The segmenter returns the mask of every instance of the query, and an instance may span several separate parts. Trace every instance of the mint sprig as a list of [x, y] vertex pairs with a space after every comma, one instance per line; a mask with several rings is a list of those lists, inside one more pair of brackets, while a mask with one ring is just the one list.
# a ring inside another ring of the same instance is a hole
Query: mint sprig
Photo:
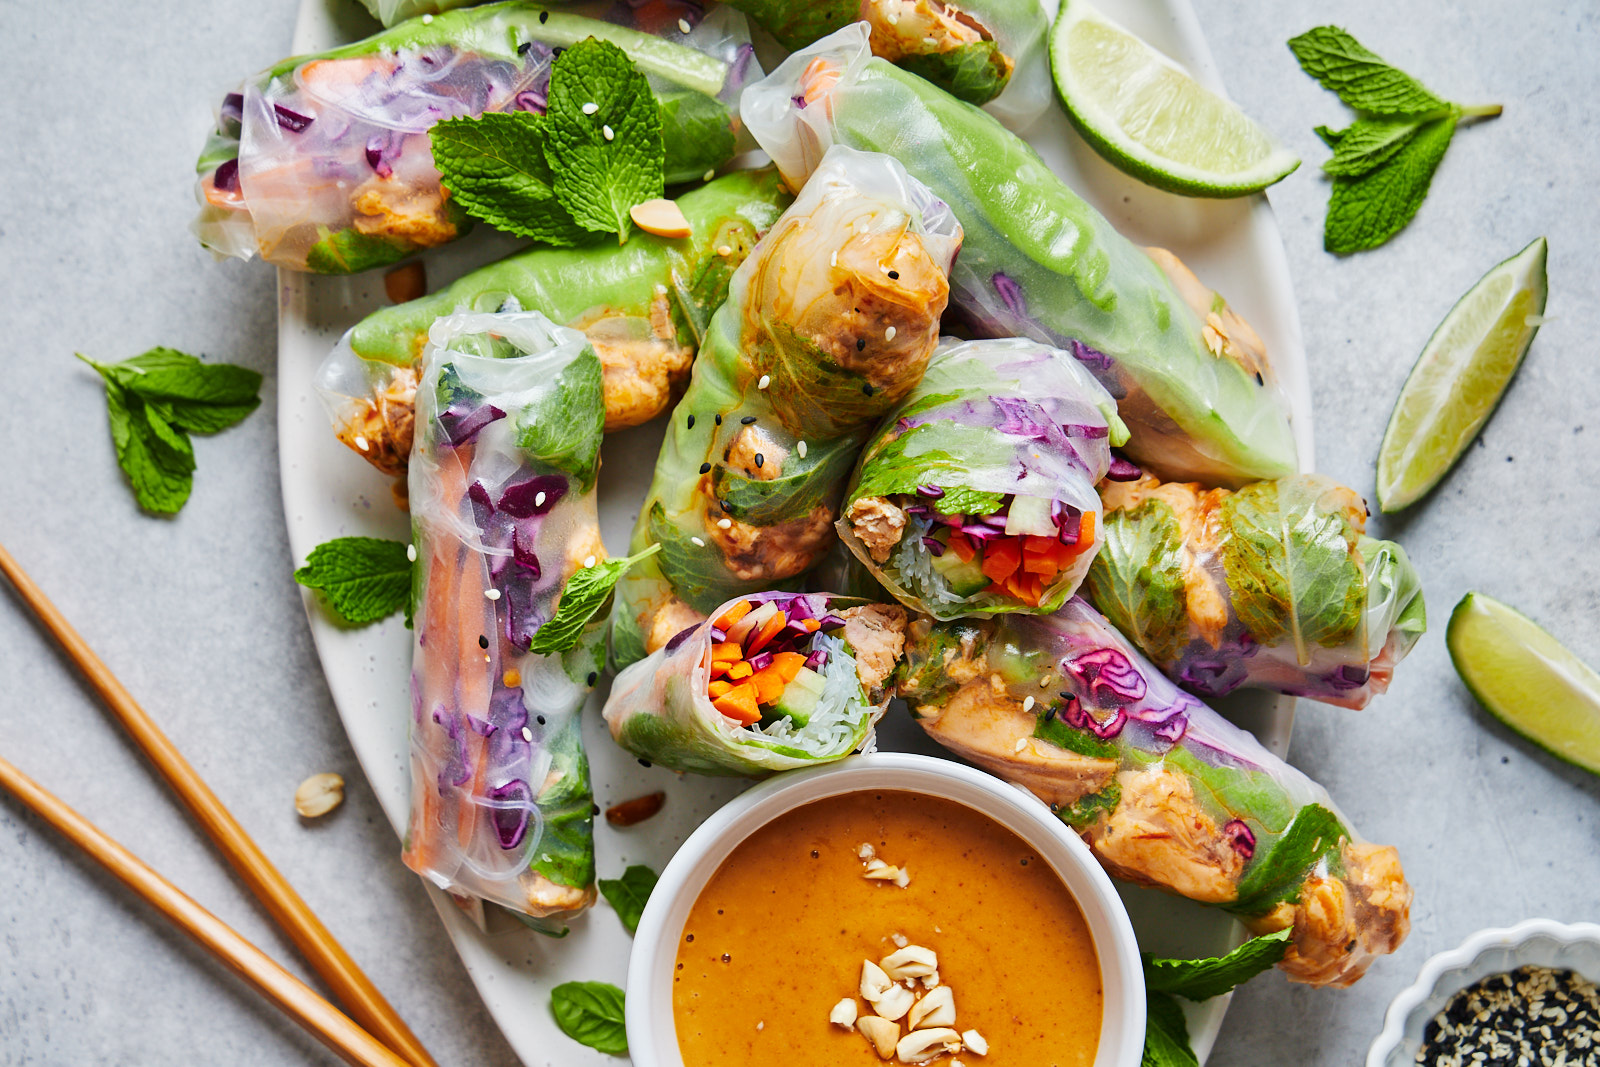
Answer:
[[102, 364], [79, 353], [77, 357], [92, 366], [105, 382], [109, 425], [116, 454], [142, 508], [156, 514], [176, 514], [191, 495], [195, 461], [190, 434], [213, 434], [238, 423], [259, 405], [260, 373], [231, 364], [208, 364], [178, 350], [158, 347], [118, 364]]
[[636, 932], [637, 926], [650, 895], [658, 880], [658, 876], [650, 867], [643, 865], [630, 865], [619, 879], [600, 879], [598, 883], [599, 891], [612, 906], [631, 935]]
[[628, 1048], [625, 1025], [625, 994], [620, 988], [605, 982], [569, 982], [556, 986], [551, 993], [551, 1010], [560, 1029], [570, 1037], [582, 1044], [604, 1053], [619, 1055], [626, 1053]]
[[1415, 79], [1369, 51], [1343, 28], [1322, 25], [1287, 42], [1302, 68], [1361, 116], [1343, 131], [1317, 126], [1317, 134], [1335, 153], [1322, 167], [1334, 179], [1324, 236], [1325, 250], [1342, 255], [1379, 247], [1408, 225], [1422, 203], [1461, 119], [1491, 117], [1501, 114], [1501, 106], [1464, 107], [1441, 98]]
[[342, 621], [354, 625], [363, 625], [407, 608], [412, 584], [412, 562], [409, 556], [410, 546], [405, 543], [368, 537], [343, 537], [318, 545], [308, 555], [306, 564], [293, 573], [297, 583], [324, 593], [330, 610]]
[[556, 195], [554, 175], [545, 157], [546, 138], [543, 117], [528, 112], [490, 113], [474, 118], [455, 118], [438, 123], [429, 130], [434, 162], [454, 200], [471, 215], [509, 233], [565, 247], [579, 244], [590, 237], [590, 231], [578, 226]]
[[1192, 1049], [1182, 1008], [1172, 996], [1147, 989], [1147, 1027], [1140, 1067], [1198, 1067], [1198, 1058]]
[[1183, 960], [1154, 958], [1149, 954], [1142, 954], [1147, 990], [1176, 995], [1198, 1001], [1221, 995], [1272, 967], [1285, 956], [1293, 928], [1286, 928], [1276, 932], [1252, 938], [1221, 957]]
[[622, 559], [605, 561], [580, 569], [569, 578], [560, 598], [555, 615], [535, 632], [529, 647], [530, 653], [553, 654], [565, 652], [576, 646], [591, 622], [609, 600], [617, 582], [628, 568], [660, 550], [660, 543], [656, 543], [636, 554]]

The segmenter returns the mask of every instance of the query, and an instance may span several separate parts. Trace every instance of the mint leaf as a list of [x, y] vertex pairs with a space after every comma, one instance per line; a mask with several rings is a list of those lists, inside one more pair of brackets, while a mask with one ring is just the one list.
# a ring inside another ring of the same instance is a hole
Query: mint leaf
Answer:
[[318, 545], [308, 555], [306, 565], [293, 572], [296, 582], [306, 587], [322, 591], [335, 615], [344, 622], [357, 625], [369, 623], [403, 609], [409, 598], [412, 580], [412, 565], [406, 543], [366, 537], [343, 537]]
[[1182, 1009], [1176, 1000], [1166, 994], [1147, 990], [1147, 1027], [1141, 1067], [1198, 1067], [1198, 1060], [1190, 1045], [1186, 1024]]
[[1339, 142], [1347, 131], [1334, 130], [1325, 125], [1315, 126], [1313, 132], [1331, 149], [1337, 148]]
[[1362, 175], [1387, 162], [1402, 150], [1420, 129], [1422, 124], [1418, 121], [1386, 119], [1360, 119], [1339, 134], [1333, 157], [1323, 164], [1322, 169], [1330, 175], [1338, 177], [1353, 177]]
[[1186, 553], [1184, 531], [1173, 509], [1163, 500], [1146, 499], [1137, 508], [1108, 511], [1102, 516], [1102, 545], [1086, 575], [1084, 593], [1109, 621], [1157, 663], [1169, 665], [1179, 657], [1189, 641], [1187, 588], [1184, 579]]
[[1147, 989], [1154, 992], [1172, 994], [1199, 1001], [1221, 995], [1272, 967], [1285, 956], [1293, 931], [1291, 927], [1253, 938], [1220, 957], [1184, 960], [1155, 958], [1148, 954], [1142, 954]]
[[638, 923], [649, 897], [657, 882], [658, 876], [650, 867], [642, 865], [630, 865], [619, 879], [601, 879], [598, 883], [599, 891], [611, 905], [630, 934], [636, 933]]
[[580, 492], [587, 493], [593, 488], [598, 473], [600, 445], [603, 437], [604, 387], [603, 368], [597, 356], [590, 350], [584, 352], [565, 367], [558, 378], [554, 394], [546, 398], [518, 424], [516, 445], [530, 457], [570, 474], [578, 484]]
[[1455, 132], [1456, 116], [1452, 114], [1426, 123], [1387, 164], [1360, 176], [1335, 178], [1325, 226], [1325, 250], [1342, 255], [1379, 247], [1411, 222], [1425, 197], [1435, 173]]
[[619, 987], [604, 982], [569, 982], [556, 986], [551, 993], [551, 1010], [561, 1030], [576, 1041], [601, 1052], [618, 1055], [625, 1054], [628, 1048], [624, 1020], [625, 994]]
[[1348, 107], [1375, 116], [1417, 116], [1443, 111], [1451, 105], [1428, 90], [1412, 77], [1395, 68], [1362, 46], [1346, 31], [1336, 26], [1321, 26], [1291, 39], [1288, 44], [1305, 72], [1336, 93]]
[[560, 597], [555, 615], [535, 632], [529, 647], [529, 653], [550, 654], [565, 652], [576, 646], [590, 623], [609, 600], [616, 583], [628, 568], [660, 550], [660, 544], [656, 543], [636, 554], [622, 559], [599, 562], [590, 567], [581, 568], [570, 577]]
[[307, 251], [307, 269], [313, 273], [337, 275], [358, 273], [397, 262], [418, 250], [405, 238], [364, 234], [352, 227], [337, 231], [319, 227], [319, 240]]
[[[564, 51], [552, 67], [545, 124], [545, 156], [553, 171], [555, 192], [578, 225], [590, 230], [617, 233], [625, 241], [632, 223], [628, 212], [635, 204], [664, 195], [664, 149], [659, 108], [645, 76], [637, 71], [625, 52], [611, 43], [590, 38]], [[585, 105], [594, 105], [588, 114]]]
[[543, 117], [527, 112], [489, 112], [475, 118], [450, 119], [432, 126], [429, 133], [434, 161], [453, 200], [469, 214], [507, 232], [561, 246], [577, 245], [589, 237], [557, 199], [553, 174], [545, 158], [546, 140]]
[[1290, 825], [1264, 855], [1257, 854], [1238, 886], [1236, 899], [1227, 910], [1246, 915], [1264, 914], [1280, 901], [1296, 898], [1307, 873], [1325, 858], [1328, 862], [1331, 873], [1342, 873], [1341, 848], [1349, 833], [1335, 814], [1321, 805], [1309, 804], [1301, 808]]

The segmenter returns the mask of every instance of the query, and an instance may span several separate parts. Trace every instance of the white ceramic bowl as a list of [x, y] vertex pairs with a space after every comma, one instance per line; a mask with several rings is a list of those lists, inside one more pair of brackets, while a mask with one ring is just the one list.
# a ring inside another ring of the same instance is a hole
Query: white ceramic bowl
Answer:
[[1600, 982], [1600, 925], [1589, 923], [1565, 924], [1545, 919], [1529, 919], [1510, 928], [1486, 929], [1473, 934], [1460, 947], [1432, 956], [1424, 965], [1415, 984], [1400, 993], [1388, 1008], [1384, 1028], [1369, 1050], [1366, 1067], [1404, 1067], [1414, 1064], [1428, 1022], [1439, 1012], [1454, 993], [1486, 977], [1528, 965], [1570, 969], [1592, 982]]
[[1145, 1030], [1145, 996], [1137, 943], [1129, 918], [1112, 884], [1079, 837], [1030, 794], [981, 771], [951, 761], [917, 754], [880, 752], [852, 757], [824, 767], [779, 775], [745, 792], [720, 809], [695, 831], [666, 866], [638, 925], [629, 965], [625, 1024], [634, 1067], [682, 1067], [672, 1007], [672, 980], [679, 939], [693, 903], [729, 854], [754, 831], [780, 815], [822, 798], [869, 789], [895, 789], [938, 796], [975, 809], [1014, 832], [1048, 861], [1081, 907], [1099, 958], [1104, 996], [1100, 1043], [1094, 1067], [1138, 1067]]

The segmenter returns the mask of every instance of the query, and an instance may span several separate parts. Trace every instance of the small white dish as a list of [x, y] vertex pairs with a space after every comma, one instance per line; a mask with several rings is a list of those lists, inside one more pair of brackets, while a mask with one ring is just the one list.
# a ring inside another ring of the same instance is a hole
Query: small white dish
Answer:
[[789, 811], [824, 798], [869, 789], [895, 789], [938, 796], [970, 807], [1017, 834], [1047, 860], [1080, 906], [1099, 957], [1104, 998], [1100, 1041], [1094, 1067], [1137, 1067], [1141, 1058], [1145, 1025], [1145, 995], [1138, 946], [1128, 915], [1113, 885], [1081, 839], [1031, 795], [984, 772], [944, 759], [901, 752], [874, 752], [823, 767], [777, 775], [727, 803], [693, 833], [666, 866], [639, 922], [628, 968], [626, 1023], [630, 1054], [636, 1067], [683, 1067], [676, 1034], [671, 992], [679, 938], [694, 902], [728, 855], [757, 829]]
[[1403, 1067], [1414, 1064], [1427, 1024], [1456, 992], [1488, 976], [1528, 965], [1569, 969], [1592, 982], [1600, 982], [1600, 925], [1592, 923], [1565, 924], [1545, 919], [1530, 919], [1509, 928], [1484, 929], [1470, 936], [1460, 947], [1434, 955], [1423, 966], [1416, 982], [1397, 996], [1388, 1009], [1384, 1028], [1369, 1050], [1366, 1067]]

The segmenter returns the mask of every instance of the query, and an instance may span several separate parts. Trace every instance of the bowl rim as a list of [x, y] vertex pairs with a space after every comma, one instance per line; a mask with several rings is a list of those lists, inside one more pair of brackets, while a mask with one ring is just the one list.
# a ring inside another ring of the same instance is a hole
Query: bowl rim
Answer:
[[1469, 935], [1458, 947], [1438, 952], [1425, 961], [1414, 983], [1400, 992], [1389, 1005], [1382, 1030], [1369, 1048], [1365, 1067], [1386, 1067], [1389, 1059], [1404, 1041], [1406, 1024], [1412, 1013], [1436, 995], [1438, 983], [1445, 974], [1453, 970], [1469, 968], [1478, 958], [1491, 949], [1514, 949], [1536, 938], [1543, 938], [1570, 944], [1590, 942], [1600, 947], [1600, 924], [1589, 922], [1567, 923], [1551, 919], [1531, 918], [1509, 927], [1486, 928]]
[[[1080, 906], [1099, 957], [1104, 998], [1100, 1044], [1093, 1067], [1138, 1067], [1145, 1031], [1145, 995], [1139, 950], [1130, 919], [1110, 879], [1081, 838], [1031, 793], [975, 768], [933, 756], [896, 752], [856, 754], [821, 767], [785, 772], [760, 783], [718, 809], [691, 834], [663, 870], [636, 929], [628, 970], [625, 1020], [632, 1061], [639, 1067], [682, 1067], [672, 1023], [670, 998], [663, 1009], [657, 980], [663, 955], [676, 959], [677, 932], [670, 930], [677, 904], [692, 883], [695, 898], [730, 853], [760, 827], [805, 803], [872, 788], [926, 792], [970, 807], [1011, 830], [1042, 853]], [[816, 794], [817, 783], [840, 777], [839, 789]], [[934, 778], [955, 787], [948, 792], [932, 788]], [[676, 920], [679, 925], [694, 902], [690, 899]]]

